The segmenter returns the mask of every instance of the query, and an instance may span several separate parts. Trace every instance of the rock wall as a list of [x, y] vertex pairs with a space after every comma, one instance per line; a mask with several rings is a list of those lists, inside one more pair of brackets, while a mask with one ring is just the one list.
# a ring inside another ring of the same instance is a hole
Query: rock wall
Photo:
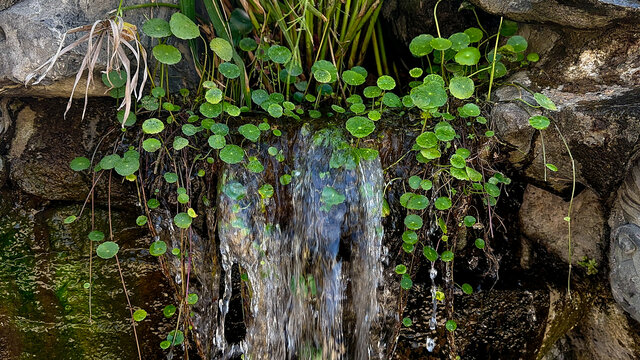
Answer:
[[[618, 203], [618, 190], [636, 158], [640, 143], [640, 72], [640, 33], [635, 26], [640, 20], [640, 6], [634, 1], [516, 0], [512, 1], [474, 0], [482, 19], [496, 25], [496, 14], [525, 23], [519, 30], [529, 41], [529, 48], [541, 54], [542, 61], [498, 85], [491, 121], [504, 145], [500, 152], [523, 191], [513, 193], [510, 199], [516, 205], [511, 218], [514, 224], [498, 243], [502, 248], [493, 256], [501, 266], [493, 286], [489, 283], [477, 293], [456, 304], [457, 317], [466, 319], [457, 334], [464, 358], [495, 358], [501, 355], [529, 359], [635, 359], [640, 357], [640, 325], [615, 302], [610, 290], [608, 256], [611, 233], [624, 222]], [[46, 79], [54, 84], [46, 88], [23, 88], [24, 77], [54, 53], [64, 30], [96, 20], [118, 5], [116, 1], [55, 1], [40, 0], [0, 1], [0, 86], [0, 189], [20, 193], [27, 201], [20, 204], [38, 213], [41, 208], [64, 210], [66, 202], [82, 203], [92, 180], [67, 168], [71, 158], [91, 150], [114, 119], [113, 104], [108, 98], [93, 98], [85, 121], [80, 120], [77, 106], [66, 119], [61, 118], [66, 100], [39, 97], [67, 97], [81, 52], [72, 53]], [[434, 33], [431, 17], [434, 0], [387, 1], [382, 13], [387, 21], [395, 19], [393, 31], [402, 44], [421, 32]], [[397, 348], [396, 358], [437, 356], [423, 352], [428, 333], [427, 288], [406, 306], [417, 325], [399, 330], [401, 340]], [[524, 95], [508, 83], [516, 83], [549, 96], [558, 106], [558, 111], [546, 113], [554, 123], [542, 136], [528, 125], [529, 110], [514, 100]], [[471, 25], [475, 19], [456, 15], [462, 1], [450, 1], [440, 4], [446, 32], [462, 23]], [[131, 203], [132, 189], [126, 184], [117, 183], [113, 189], [115, 206]], [[572, 295], [567, 290], [569, 264], [568, 223], [564, 218], [572, 206]], [[575, 160], [576, 191], [573, 203], [569, 203], [573, 174], [571, 157]], [[560, 169], [556, 172], [544, 171], [543, 155]], [[0, 355], [13, 354], [22, 348], [14, 344], [5, 346]], [[464, 257], [471, 264], [478, 261], [478, 255], [469, 250]], [[127, 18], [128, 22], [142, 24], [143, 13]], [[105, 188], [98, 188], [97, 202], [105, 202]], [[0, 345], [13, 334], [0, 329]], [[97, 86], [90, 91], [91, 96], [103, 95], [104, 89]], [[588, 259], [596, 262], [594, 268], [587, 267]], [[7, 203], [6, 191], [1, 202]], [[167, 9], [153, 9], [163, 14]]]

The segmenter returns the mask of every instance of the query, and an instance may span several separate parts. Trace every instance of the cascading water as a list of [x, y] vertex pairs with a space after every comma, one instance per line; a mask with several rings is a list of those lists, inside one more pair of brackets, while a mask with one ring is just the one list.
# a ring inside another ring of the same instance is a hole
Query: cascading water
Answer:
[[[304, 126], [294, 140], [292, 157], [291, 183], [283, 186], [277, 178], [284, 173], [285, 165], [271, 159], [265, 171], [254, 173], [239, 165], [227, 167], [220, 179], [217, 217], [224, 291], [219, 303], [219, 323], [215, 331], [214, 347], [222, 358], [229, 358], [243, 353], [246, 359], [373, 359], [382, 357], [384, 345], [377, 342], [375, 323], [379, 316], [377, 294], [382, 276], [381, 254], [382, 238], [381, 214], [383, 179], [379, 160], [372, 150], [351, 148], [338, 129], [325, 129], [312, 133], [309, 126]], [[247, 329], [245, 338], [241, 343], [229, 344], [225, 338], [225, 321], [232, 295], [232, 267], [236, 263], [243, 273], [243, 286], [249, 300], [244, 316]]]

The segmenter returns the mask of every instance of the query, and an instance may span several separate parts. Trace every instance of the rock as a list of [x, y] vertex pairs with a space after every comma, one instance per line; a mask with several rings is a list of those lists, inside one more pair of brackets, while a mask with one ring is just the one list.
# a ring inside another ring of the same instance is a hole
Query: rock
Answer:
[[[552, 28], [541, 26], [526, 26], [521, 29], [521, 33], [531, 39], [529, 50], [541, 52], [541, 61], [525, 73], [519, 73], [510, 80], [516, 81], [530, 90], [543, 93], [556, 103], [558, 111], [545, 110], [543, 114], [551, 119], [551, 126], [542, 132], [535, 131], [532, 138], [524, 125], [530, 114], [514, 98], [520, 97], [511, 89], [498, 89], [499, 101], [491, 112], [496, 119], [497, 133], [519, 152], [510, 154], [511, 161], [524, 168], [525, 175], [537, 185], [549, 187], [559, 192], [569, 191], [573, 177], [572, 164], [567, 145], [575, 161], [576, 181], [592, 189], [600, 196], [609, 200], [623, 179], [630, 163], [639, 148], [640, 132], [640, 109], [635, 105], [640, 97], [640, 91], [636, 89], [640, 81], [640, 67], [634, 54], [640, 50], [640, 34], [621, 27], [602, 32]], [[546, 171], [545, 162], [558, 166], [558, 172]], [[525, 153], [530, 138], [533, 142], [530, 152]]]
[[[87, 211], [72, 224], [64, 224], [64, 219], [70, 215], [79, 213], [81, 205], [59, 206], [44, 203], [14, 191], [1, 191], [0, 196], [0, 234], [2, 241], [0, 276], [0, 359], [31, 358], [39, 359], [80, 358], [118, 359], [123, 353], [137, 354], [136, 343], [133, 339], [130, 316], [115, 259], [101, 260], [95, 254], [97, 243], [89, 240], [86, 235], [91, 231], [91, 215]], [[147, 249], [151, 240], [135, 222], [136, 213], [112, 210], [113, 239], [120, 245], [119, 260], [131, 302], [136, 309], [141, 308], [149, 312], [146, 320], [137, 324], [137, 334], [144, 359], [156, 359], [165, 357], [158, 344], [172, 328], [173, 319], [166, 319], [162, 314], [162, 307], [173, 302], [171, 290], [162, 276], [158, 259], [149, 255]], [[108, 235], [107, 209], [96, 209], [95, 227]], [[93, 254], [91, 281], [91, 301], [85, 284], [89, 282], [90, 250]], [[89, 321], [89, 300], [91, 304], [91, 321]]]
[[612, 241], [609, 258], [610, 272], [609, 279], [613, 296], [617, 303], [635, 319], [640, 322], [640, 227], [633, 224], [627, 224], [615, 229], [612, 235]]
[[[455, 318], [457, 322], [456, 334], [468, 334], [456, 337], [456, 345], [459, 355], [465, 359], [482, 359], [493, 358], [534, 359], [541, 345], [550, 303], [548, 290], [491, 290], [466, 295], [460, 294], [455, 296]], [[428, 328], [431, 311], [429, 288], [415, 285], [412, 291], [422, 295], [410, 297], [404, 315], [413, 319], [413, 325], [409, 327], [402, 327], [394, 359], [446, 359], [450, 353], [445, 326], [446, 315], [441, 302], [439, 307], [437, 328], [433, 332]], [[425, 345], [428, 337], [435, 339], [436, 345], [433, 352], [429, 353]]]
[[[540, 244], [565, 262], [569, 262], [569, 256], [567, 239], [568, 233], [568, 224], [564, 219], [568, 213], [569, 202], [565, 201], [560, 197], [529, 184], [525, 192], [519, 215], [523, 235], [527, 238]], [[603, 259], [605, 224], [602, 206], [597, 196], [594, 192], [587, 189], [578, 194], [574, 199], [571, 219], [572, 229], [572, 263], [576, 264], [585, 257], [594, 259], [599, 265]]]
[[613, 359], [620, 360], [627, 360], [637, 359], [640, 354], [640, 334], [636, 325], [629, 322], [621, 308], [612, 302], [608, 302], [600, 306], [593, 307], [583, 319], [579, 322], [575, 328], [568, 332], [565, 336], [558, 340], [542, 360], [563, 360], [582, 359], [605, 360]]
[[[528, 93], [523, 91], [519, 88], [511, 86], [507, 86], [498, 89], [495, 93], [495, 98], [497, 102], [492, 109], [491, 114], [491, 118], [496, 129], [496, 134], [506, 143], [515, 149], [509, 152], [509, 159], [513, 164], [520, 165], [524, 162], [530, 152], [532, 147], [532, 143], [536, 130], [530, 126], [528, 119], [531, 116], [541, 112], [530, 108], [519, 101], [513, 100], [521, 98], [529, 103], [535, 103], [535, 99]], [[526, 74], [522, 72], [513, 76], [509, 81], [520, 83], [525, 86], [530, 86], [531, 83]]]
[[0, 10], [3, 10], [11, 6], [20, 1], [21, 0], [0, 0]]
[[[117, 9], [119, 2], [115, 0], [101, 1], [82, 0], [78, 1], [70, 0], [24, 0], [0, 12], [0, 45], [4, 49], [0, 54], [0, 95], [23, 96], [27, 94], [35, 96], [59, 96], [68, 97], [76, 74], [83, 59], [86, 46], [81, 46], [62, 56], [44, 80], [42, 85], [50, 85], [54, 82], [53, 87], [41, 86], [25, 88], [24, 83], [27, 76], [56, 53], [64, 32], [76, 27], [92, 24], [106, 17], [109, 11]], [[124, 20], [140, 28], [148, 17], [168, 18], [175, 10], [165, 7], [132, 10], [125, 13]], [[196, 76], [190, 61], [190, 53], [185, 42], [180, 42], [180, 49], [183, 54], [183, 66], [175, 67], [173, 76], [177, 79], [186, 79], [186, 86], [192, 83]], [[89, 96], [104, 96], [105, 90], [98, 73], [95, 78], [94, 86], [89, 88]], [[154, 43], [140, 31], [142, 43], [148, 51], [148, 56], [152, 58], [150, 51]], [[98, 60], [97, 71], [105, 68], [106, 56]], [[84, 94], [84, 86], [82, 81], [78, 87], [77, 97]], [[129, 1], [126, 5], [131, 5], [148, 2], [144, 0]], [[76, 39], [73, 34], [66, 39], [67, 44]], [[175, 85], [179, 88], [185, 85], [181, 83]]]
[[[65, 120], [61, 115], [51, 116], [51, 114], [61, 114], [67, 100], [61, 99], [39, 100], [25, 99], [25, 103], [14, 120], [15, 126], [9, 130], [11, 141], [7, 157], [10, 164], [10, 179], [25, 193], [52, 200], [84, 201], [91, 187], [92, 179], [90, 171], [76, 172], [70, 169], [69, 164], [75, 157], [84, 156], [90, 159], [98, 143], [104, 135], [110, 119], [115, 122], [114, 108], [109, 104], [99, 105], [99, 101], [91, 101], [87, 109], [85, 120], [81, 120], [82, 104], [77, 104], [72, 107]], [[118, 179], [114, 178], [111, 191], [113, 203], [133, 204], [135, 191], [132, 191]], [[107, 184], [108, 174], [104, 175], [96, 188], [97, 194], [96, 200], [106, 204], [108, 188]], [[111, 149], [103, 149], [97, 156]]]
[[637, 23], [640, 12], [640, 6], [636, 1], [622, 0], [587, 0], [578, 2], [567, 0], [514, 0], [510, 1], [494, 0], [471, 0], [471, 2], [490, 13], [503, 16], [507, 18], [522, 22], [553, 23], [558, 25], [584, 29], [602, 28], [615, 23]]

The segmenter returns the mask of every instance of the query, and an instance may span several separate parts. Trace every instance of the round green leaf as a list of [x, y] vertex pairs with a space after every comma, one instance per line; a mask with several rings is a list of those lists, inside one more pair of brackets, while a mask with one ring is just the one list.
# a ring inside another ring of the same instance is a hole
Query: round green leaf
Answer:
[[475, 117], [479, 115], [480, 115], [480, 109], [477, 105], [472, 103], [468, 103], [458, 109], [459, 113], [460, 116], [464, 118], [469, 117]]
[[408, 230], [404, 232], [402, 236], [403, 242], [411, 244], [416, 244], [418, 241], [418, 237], [416, 232], [412, 230]]
[[247, 167], [248, 170], [254, 173], [259, 173], [263, 171], [264, 169], [264, 167], [260, 161], [254, 158], [250, 160], [246, 167]]
[[541, 93], [536, 93], [535, 92], [534, 97], [537, 103], [542, 107], [549, 110], [556, 111], [557, 109], [556, 105], [545, 95]]
[[221, 90], [217, 88], [211, 88], [205, 93], [205, 97], [206, 101], [212, 104], [215, 104], [220, 103], [223, 97], [223, 94]]
[[434, 128], [437, 139], [441, 141], [450, 141], [454, 139], [456, 135], [455, 129], [447, 122], [445, 121], [440, 121]]
[[367, 86], [363, 91], [363, 95], [367, 98], [375, 98], [381, 95], [382, 93], [382, 89], [377, 86]]
[[243, 38], [238, 44], [241, 50], [246, 51], [252, 51], [256, 49], [257, 48], [257, 44], [255, 40], [251, 38]]
[[375, 124], [370, 119], [360, 116], [354, 116], [349, 119], [346, 124], [347, 129], [354, 137], [358, 138], [362, 138], [367, 136], [372, 133], [375, 129]]
[[462, 291], [466, 294], [471, 294], [473, 293], [473, 289], [471, 285], [467, 283], [464, 283], [462, 286]]
[[148, 220], [146, 216], [142, 215], [141, 215], [136, 218], [136, 224], [139, 226], [143, 226], [147, 224]]
[[184, 341], [184, 335], [182, 331], [180, 330], [172, 330], [168, 335], [166, 340], [175, 345], [179, 345], [183, 343]]
[[400, 264], [395, 267], [395, 271], [396, 273], [401, 275], [406, 273], [407, 269], [405, 265], [401, 264]]
[[446, 197], [438, 197], [440, 198], [436, 199], [435, 204], [436, 209], [441, 210], [446, 210], [450, 208], [452, 206], [452, 202], [450, 198]]
[[448, 262], [453, 260], [454, 256], [453, 252], [447, 250], [443, 252], [440, 257], [444, 262]]
[[314, 77], [318, 82], [323, 83], [327, 83], [331, 82], [331, 74], [327, 71], [322, 69], [318, 69], [313, 73]]
[[138, 309], [133, 313], [133, 317], [135, 321], [139, 322], [145, 319], [147, 315], [147, 313], [146, 311], [142, 309]]
[[400, 282], [401, 287], [405, 290], [409, 290], [412, 287], [413, 283], [411, 278], [406, 274], [404, 274]]
[[258, 127], [252, 124], [244, 124], [238, 128], [239, 133], [242, 135], [247, 139], [253, 142], [257, 141], [261, 133]]
[[408, 179], [408, 183], [411, 188], [415, 190], [419, 188], [422, 180], [419, 176], [414, 176], [416, 175], [412, 176]]
[[396, 85], [396, 84], [395, 80], [391, 77], [387, 75], [383, 75], [378, 78], [377, 82], [377, 86], [384, 91], [389, 91], [394, 89]]
[[402, 322], [405, 327], [409, 327], [412, 326], [412, 322], [411, 318], [407, 317], [406, 317], [404, 318], [403, 318]]
[[449, 89], [453, 96], [459, 99], [466, 99], [472, 96], [475, 89], [473, 80], [467, 77], [463, 76], [455, 76], [450, 80]]
[[414, 78], [418, 78], [418, 77], [422, 76], [423, 72], [423, 69], [419, 68], [411, 68], [409, 72], [410, 76]]
[[170, 318], [171, 317], [176, 313], [177, 309], [174, 305], [168, 305], [163, 308], [163, 313], [166, 318]]
[[236, 164], [242, 161], [244, 157], [244, 152], [242, 148], [236, 145], [226, 145], [220, 152], [219, 156], [222, 161], [229, 164]]
[[429, 202], [427, 198], [423, 195], [416, 194], [412, 194], [407, 200], [406, 206], [404, 206], [408, 209], [413, 210], [422, 210], [426, 208], [427, 207]]
[[423, 190], [427, 191], [431, 189], [433, 186], [433, 184], [431, 180], [428, 180], [426, 179], [421, 181], [420, 186]]
[[455, 56], [455, 60], [458, 64], [468, 66], [476, 65], [480, 61], [481, 55], [478, 49], [474, 47], [467, 47], [457, 52]]
[[119, 245], [112, 241], [108, 241], [101, 244], [96, 248], [96, 252], [99, 257], [104, 259], [108, 259], [114, 257], [117, 253], [119, 249]]
[[475, 217], [468, 215], [464, 217], [463, 222], [466, 227], [471, 227], [476, 224], [476, 220], [477, 221]]
[[218, 150], [224, 148], [226, 144], [226, 141], [224, 137], [220, 135], [212, 135], [208, 138], [208, 142], [209, 146], [213, 148]]
[[125, 156], [116, 163], [115, 168], [116, 172], [120, 175], [125, 177], [131, 175], [136, 172], [139, 168], [140, 164], [139, 163], [139, 158], [132, 156]]
[[142, 125], [142, 129], [144, 133], [149, 134], [155, 134], [159, 133], [164, 130], [164, 123], [160, 120], [156, 118], [152, 118], [145, 120]]
[[465, 33], [453, 33], [449, 38], [450, 43], [451, 41], [451, 49], [458, 51], [463, 49], [467, 47], [470, 43], [470, 37]]
[[116, 164], [120, 159], [120, 156], [116, 154], [111, 154], [113, 155], [108, 155], [103, 158], [99, 163], [99, 164], [102, 169], [109, 170], [114, 168]]
[[448, 331], [452, 332], [456, 330], [457, 328], [457, 324], [456, 322], [452, 320], [448, 320], [445, 325], [445, 327]]
[[104, 238], [104, 234], [103, 232], [94, 230], [89, 233], [88, 238], [92, 241], [102, 241]]
[[414, 56], [419, 57], [425, 56], [432, 52], [433, 49], [430, 43], [434, 39], [433, 36], [426, 34], [422, 34], [412, 39], [412, 40], [409, 46], [410, 51]]
[[405, 217], [404, 223], [406, 227], [412, 230], [417, 230], [421, 228], [423, 224], [423, 219], [419, 216], [414, 214], [410, 214]]
[[229, 62], [225, 62], [220, 64], [218, 69], [222, 75], [229, 79], [233, 79], [237, 78], [241, 75], [241, 71], [239, 67], [238, 66], [234, 64]]
[[485, 245], [485, 241], [483, 239], [477, 238], [474, 243], [477, 248], [480, 249], [484, 249]]
[[452, 43], [450, 40], [442, 38], [435, 38], [430, 41], [431, 46], [434, 50], [438, 50], [443, 51], [448, 49], [452, 47]]
[[331, 83], [335, 82], [338, 78], [338, 73], [336, 68], [331, 62], [324, 60], [320, 60], [316, 62], [312, 66], [311, 70], [315, 77], [315, 75], [316, 71], [320, 70], [324, 70], [330, 74], [331, 78], [329, 82]]
[[472, 27], [465, 30], [464, 33], [468, 35], [471, 43], [478, 42], [483, 38], [483, 33], [481, 29], [474, 27]]
[[274, 118], [280, 118], [283, 114], [283, 109], [281, 105], [277, 104], [270, 104], [268, 108], [268, 111], [270, 115]]
[[69, 224], [74, 222], [77, 218], [75, 215], [71, 215], [64, 219], [64, 224]]
[[70, 168], [75, 171], [82, 171], [88, 169], [90, 165], [90, 161], [88, 158], [84, 157], [75, 157], [70, 163]]
[[511, 45], [513, 48], [515, 52], [522, 52], [526, 50], [528, 45], [528, 44], [525, 38], [521, 36], [517, 35], [518, 36], [513, 36], [507, 40], [507, 45]]
[[540, 130], [544, 130], [545, 129], [550, 125], [550, 121], [547, 117], [540, 115], [536, 115], [529, 118], [529, 124], [536, 129]]
[[279, 64], [284, 64], [288, 62], [291, 58], [292, 54], [290, 50], [283, 46], [277, 45], [273, 45], [268, 49], [267, 54], [272, 61]]
[[433, 262], [437, 260], [438, 258], [438, 254], [436, 250], [430, 246], [424, 246], [423, 249], [423, 253], [426, 258], [430, 261]]
[[180, 150], [184, 148], [189, 145], [189, 140], [180, 136], [176, 136], [174, 139], [173, 144], [173, 148], [176, 150]]
[[421, 147], [424, 148], [432, 148], [436, 146], [437, 146], [438, 140], [435, 133], [431, 132], [424, 132], [416, 138], [416, 144]]
[[152, 51], [155, 58], [160, 62], [164, 64], [171, 65], [178, 63], [181, 60], [182, 56], [179, 50], [173, 46], [164, 44], [159, 44], [154, 47]]
[[528, 53], [526, 59], [531, 62], [536, 62], [540, 60], [540, 57], [538, 53]]
[[163, 241], [159, 240], [152, 243], [149, 249], [149, 253], [153, 256], [160, 256], [166, 253], [167, 249], [167, 244]]
[[149, 139], [144, 140], [142, 146], [145, 151], [150, 152], [154, 152], [160, 149], [162, 146], [161, 142], [157, 139], [153, 138], [149, 138]]
[[463, 169], [466, 167], [466, 163], [465, 158], [458, 154], [453, 154], [450, 159], [450, 162], [452, 166], [456, 168]]
[[171, 17], [169, 22], [171, 31], [176, 37], [185, 40], [193, 39], [200, 36], [200, 32], [198, 26], [188, 17], [182, 13], [176, 12]]
[[198, 300], [198, 295], [194, 293], [190, 293], [187, 297], [187, 303], [190, 305], [194, 305]]
[[366, 80], [364, 76], [357, 72], [352, 70], [348, 70], [343, 72], [342, 77], [343, 81], [348, 85], [353, 86], [357, 86], [362, 85], [365, 81]]
[[173, 220], [174, 220], [175, 225], [181, 228], [185, 229], [189, 227], [191, 225], [192, 219], [187, 213], [181, 212], [176, 215]]
[[211, 40], [210, 45], [213, 52], [219, 57], [225, 61], [231, 61], [233, 54], [233, 49], [227, 40], [218, 37]]
[[[135, 124], [137, 117], [133, 111], [130, 111], [124, 124], [125, 127], [129, 127]], [[124, 118], [124, 109], [117, 112], [117, 121], [121, 126]]]

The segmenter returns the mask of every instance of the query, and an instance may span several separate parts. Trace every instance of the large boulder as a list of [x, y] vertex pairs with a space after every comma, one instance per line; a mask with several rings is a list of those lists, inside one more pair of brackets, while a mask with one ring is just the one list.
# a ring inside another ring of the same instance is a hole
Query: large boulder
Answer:
[[554, 23], [559, 25], [583, 29], [604, 27], [615, 23], [626, 22], [637, 23], [640, 12], [640, 6], [636, 1], [622, 0], [585, 0], [581, 1], [563, 0], [513, 0], [509, 1], [499, 0], [472, 0], [470, 1], [490, 13], [504, 16], [510, 19], [522, 22]]
[[[86, 45], [78, 46], [59, 59], [42, 83], [49, 86], [38, 86], [25, 88], [24, 83], [28, 75], [55, 54], [66, 31], [80, 26], [91, 25], [96, 21], [106, 19], [111, 10], [117, 9], [119, 1], [115, 0], [100, 1], [84, 0], [77, 1], [69, 0], [23, 0], [10, 7], [14, 0], [0, 1], [0, 43], [3, 50], [0, 54], [0, 96], [23, 96], [68, 97], [86, 50]], [[147, 18], [152, 17], [168, 18], [176, 10], [166, 7], [154, 7], [127, 11], [124, 15], [124, 20], [140, 28]], [[187, 83], [178, 84], [178, 88], [192, 83], [196, 72], [188, 65], [172, 71], [181, 71], [175, 75], [175, 79], [187, 79]], [[102, 84], [98, 73], [94, 86], [89, 86], [89, 96], [104, 96], [106, 88]], [[189, 64], [189, 51], [185, 42], [180, 42], [179, 47], [185, 58], [182, 62]], [[148, 51], [152, 44], [151, 40], [140, 31], [142, 43]], [[103, 70], [106, 64], [106, 54], [98, 62], [95, 70]], [[80, 38], [77, 34], [72, 34], [66, 37], [66, 45]], [[76, 96], [84, 95], [84, 79], [78, 87]], [[149, 3], [145, 0], [126, 1], [126, 5]], [[147, 55], [152, 58], [149, 50]], [[178, 3], [172, 0], [168, 3]]]

